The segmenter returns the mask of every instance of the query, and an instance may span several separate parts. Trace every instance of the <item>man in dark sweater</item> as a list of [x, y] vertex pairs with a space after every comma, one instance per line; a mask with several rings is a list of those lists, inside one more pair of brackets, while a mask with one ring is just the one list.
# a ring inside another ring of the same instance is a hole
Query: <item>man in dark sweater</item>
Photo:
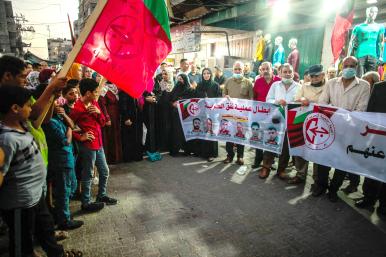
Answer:
[[[366, 209], [373, 211], [376, 201], [379, 200], [379, 206], [377, 209], [377, 213], [381, 218], [386, 219], [386, 183], [375, 180], [369, 178], [365, 178], [364, 182], [363, 187], [364, 198], [356, 202], [355, 206], [359, 208]], [[385, 81], [374, 84], [371, 94], [367, 109], [368, 112], [386, 113], [386, 81]]]

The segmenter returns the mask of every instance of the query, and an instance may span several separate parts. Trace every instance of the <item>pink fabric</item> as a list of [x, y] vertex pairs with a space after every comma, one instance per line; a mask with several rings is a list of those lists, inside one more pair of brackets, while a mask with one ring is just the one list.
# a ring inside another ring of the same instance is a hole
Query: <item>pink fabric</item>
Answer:
[[85, 65], [98, 72], [131, 96], [135, 98], [140, 97], [145, 90], [151, 92], [154, 84], [152, 79], [155, 72], [160, 63], [166, 58], [171, 49], [171, 43], [165, 32], [153, 15], [144, 4], [143, 0], [122, 1], [118, 0], [109, 0], [94, 26], [75, 61]]

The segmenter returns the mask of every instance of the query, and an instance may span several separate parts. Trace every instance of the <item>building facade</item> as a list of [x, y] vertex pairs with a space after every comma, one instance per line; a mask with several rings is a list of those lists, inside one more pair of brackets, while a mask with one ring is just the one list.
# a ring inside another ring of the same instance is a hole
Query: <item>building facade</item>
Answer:
[[11, 1], [5, 1], [1, 0], [0, 3], [0, 54], [6, 54], [10, 55], [21, 56], [23, 53], [21, 34], [17, 24], [16, 24]]
[[78, 37], [81, 31], [84, 27], [88, 18], [91, 14], [92, 12], [95, 8], [97, 4], [97, 0], [79, 0], [79, 6], [78, 19], [74, 21], [74, 31], [75, 37]]
[[72, 41], [68, 39], [64, 39], [59, 38], [55, 39], [47, 39], [48, 51], [49, 60], [57, 63], [60, 64], [64, 63], [66, 59], [69, 52], [71, 51], [72, 47]]

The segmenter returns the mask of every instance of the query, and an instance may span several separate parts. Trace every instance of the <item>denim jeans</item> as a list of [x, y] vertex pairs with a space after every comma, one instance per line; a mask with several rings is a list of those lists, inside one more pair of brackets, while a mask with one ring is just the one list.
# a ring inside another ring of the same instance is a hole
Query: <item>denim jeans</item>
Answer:
[[87, 204], [91, 202], [91, 187], [94, 169], [94, 165], [96, 166], [98, 171], [99, 177], [99, 182], [98, 193], [97, 197], [101, 197], [106, 196], [107, 190], [107, 186], [109, 174], [109, 169], [106, 160], [103, 148], [102, 146], [99, 150], [92, 150], [80, 144], [80, 154], [82, 157], [82, 176], [81, 180], [82, 186], [82, 205]]
[[54, 188], [55, 208], [55, 212], [58, 224], [63, 224], [71, 220], [69, 205], [70, 199], [75, 192], [77, 187], [77, 181], [75, 176], [75, 172], [73, 168], [58, 168], [58, 169], [51, 171], [54, 172]]

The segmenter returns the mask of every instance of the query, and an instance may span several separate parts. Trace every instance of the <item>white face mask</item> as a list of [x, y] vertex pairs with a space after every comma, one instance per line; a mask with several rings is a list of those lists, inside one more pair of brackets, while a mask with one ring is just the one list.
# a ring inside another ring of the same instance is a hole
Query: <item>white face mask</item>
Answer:
[[237, 79], [241, 79], [243, 76], [243, 74], [239, 73], [241, 74], [233, 73], [233, 78]]
[[289, 79], [285, 78], [282, 78], [282, 80], [283, 84], [288, 85], [292, 84], [293, 82], [293, 78], [287, 78]]

